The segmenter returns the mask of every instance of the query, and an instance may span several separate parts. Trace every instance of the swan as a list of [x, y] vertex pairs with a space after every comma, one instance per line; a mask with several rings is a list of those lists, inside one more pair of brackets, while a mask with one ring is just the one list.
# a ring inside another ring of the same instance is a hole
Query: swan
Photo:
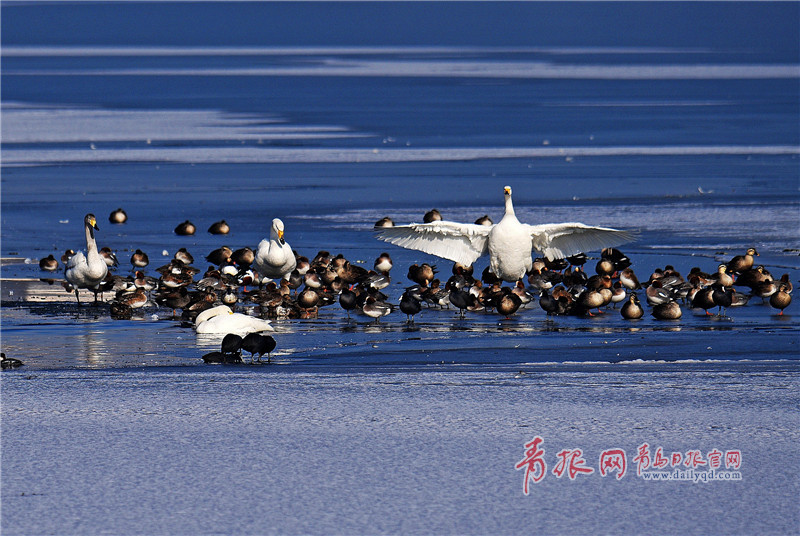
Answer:
[[211, 334], [246, 333], [268, 331], [274, 331], [274, 328], [270, 325], [270, 321], [239, 313], [234, 313], [227, 305], [221, 305], [206, 310], [199, 314], [195, 320], [195, 329], [198, 334]]
[[532, 225], [524, 224], [517, 219], [513, 208], [511, 186], [504, 186], [505, 214], [497, 224], [491, 225], [469, 224], [446, 221], [436, 221], [431, 223], [400, 225], [377, 230], [377, 237], [395, 245], [424, 252], [466, 265], [470, 265], [483, 255], [490, 255], [490, 271], [505, 282], [516, 282], [532, 269], [532, 251], [535, 250], [550, 260], [559, 259], [581, 252], [615, 246], [631, 241], [636, 237], [631, 232], [608, 228], [587, 226], [581, 223], [567, 223]]
[[292, 271], [296, 268], [296, 259], [291, 247], [284, 239], [284, 224], [280, 219], [276, 218], [272, 221], [269, 240], [265, 239], [260, 242], [258, 246], [254, 261], [255, 268], [262, 276], [270, 278], [283, 278], [288, 280]]
[[[108, 271], [108, 267], [105, 260], [98, 251], [93, 230], [99, 230], [95, 216], [91, 214], [87, 214], [84, 219], [84, 226], [86, 241], [86, 255], [81, 251], [74, 254], [67, 262], [65, 268], [65, 277], [75, 290], [76, 298], [79, 305], [79, 289], [83, 288], [92, 290], [96, 290], [106, 277]], [[95, 291], [95, 301], [98, 295]]]

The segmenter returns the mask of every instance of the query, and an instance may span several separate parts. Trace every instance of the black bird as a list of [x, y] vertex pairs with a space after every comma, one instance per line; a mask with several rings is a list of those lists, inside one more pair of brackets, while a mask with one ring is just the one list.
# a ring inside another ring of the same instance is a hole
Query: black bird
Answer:
[[350, 312], [356, 308], [357, 304], [357, 295], [351, 290], [346, 288], [341, 291], [341, 293], [339, 296], [339, 303], [342, 308], [347, 312], [348, 319], [350, 319]]
[[464, 312], [472, 303], [471, 296], [468, 292], [451, 287], [449, 295], [449, 300], [459, 311], [460, 316], [463, 320], [464, 316]]
[[712, 285], [713, 290], [712, 295], [712, 299], [715, 305], [719, 307], [718, 312], [719, 316], [725, 316], [725, 310], [732, 305], [734, 292], [731, 288], [722, 286], [717, 284]]
[[264, 353], [268, 353], [268, 363], [271, 362], [271, 352], [276, 348], [276, 341], [272, 336], [266, 335], [262, 335], [258, 333], [250, 333], [244, 337], [241, 343], [241, 349], [251, 353], [251, 363], [256, 353], [259, 356], [257, 361], [260, 363]]
[[413, 317], [421, 311], [421, 298], [416, 297], [413, 290], [407, 290], [401, 297], [399, 306], [401, 311], [402, 312], [407, 315], [409, 324], [414, 322]]
[[3, 370], [17, 368], [24, 364], [20, 359], [6, 357], [5, 353], [0, 353], [0, 366]]
[[241, 357], [241, 351], [243, 338], [237, 334], [229, 333], [223, 339], [221, 345], [221, 351], [223, 354], [230, 355], [234, 357]]

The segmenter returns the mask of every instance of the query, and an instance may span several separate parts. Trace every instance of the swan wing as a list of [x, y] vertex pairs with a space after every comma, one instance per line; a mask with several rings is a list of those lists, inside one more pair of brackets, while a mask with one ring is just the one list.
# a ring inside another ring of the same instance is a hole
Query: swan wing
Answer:
[[421, 251], [467, 265], [474, 263], [477, 259], [488, 252], [488, 235], [492, 227], [474, 224], [468, 224], [445, 221], [437, 221], [429, 223], [401, 225], [392, 227], [382, 228], [377, 232], [377, 238], [398, 246]]
[[540, 252], [550, 260], [562, 258], [583, 252], [618, 246], [634, 240], [636, 235], [632, 232], [610, 228], [588, 226], [581, 223], [568, 223], [533, 225], [524, 225], [530, 232], [533, 249]]

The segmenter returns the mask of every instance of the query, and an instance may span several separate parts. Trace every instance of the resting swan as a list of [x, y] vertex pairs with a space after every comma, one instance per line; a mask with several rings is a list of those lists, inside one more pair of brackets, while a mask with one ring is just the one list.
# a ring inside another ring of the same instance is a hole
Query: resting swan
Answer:
[[288, 280], [291, 273], [296, 267], [296, 259], [291, 247], [284, 239], [284, 223], [276, 217], [272, 222], [269, 240], [265, 239], [260, 242], [254, 260], [254, 265], [256, 269], [262, 276], [270, 278], [283, 278]]
[[[95, 290], [104, 280], [108, 271], [108, 267], [103, 257], [99, 254], [94, 235], [94, 230], [99, 230], [95, 216], [91, 214], [87, 214], [84, 219], [84, 226], [86, 241], [86, 255], [80, 251], [74, 254], [67, 262], [65, 269], [65, 278], [74, 288], [77, 301], [80, 305], [79, 292], [80, 288]], [[98, 295], [95, 291], [95, 301]]]
[[586, 226], [581, 223], [568, 223], [533, 225], [523, 224], [516, 218], [511, 197], [512, 192], [510, 186], [504, 186], [505, 213], [501, 221], [493, 225], [468, 224], [445, 221], [437, 221], [429, 223], [402, 225], [380, 229], [377, 233], [377, 238], [405, 248], [418, 250], [466, 265], [471, 265], [480, 257], [488, 253], [490, 257], [490, 271], [506, 282], [516, 282], [532, 269], [532, 251], [535, 250], [551, 260], [566, 257], [581, 252], [616, 246], [634, 240], [634, 235], [630, 232], [608, 228]]
[[198, 315], [195, 321], [195, 328], [197, 333], [202, 334], [223, 334], [233, 333], [237, 334], [267, 331], [274, 331], [274, 328], [270, 325], [270, 321], [239, 313], [234, 313], [227, 305], [221, 305], [204, 311]]

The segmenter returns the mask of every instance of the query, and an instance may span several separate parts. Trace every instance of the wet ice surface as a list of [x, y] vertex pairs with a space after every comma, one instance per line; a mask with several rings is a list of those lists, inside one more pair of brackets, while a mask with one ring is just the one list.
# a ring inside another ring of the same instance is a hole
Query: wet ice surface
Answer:
[[[418, 221], [433, 206], [455, 221], [502, 217], [502, 186], [512, 185], [517, 214], [524, 223], [574, 221], [639, 231], [638, 241], [624, 247], [640, 280], [669, 263], [685, 274], [695, 265], [707, 272], [753, 245], [772, 275], [800, 279], [797, 6], [793, 4], [685, 6], [521, 3], [510, 6], [407, 4], [375, 11], [363, 4], [326, 4], [324, 16], [309, 16], [310, 4], [171, 5], [115, 4], [24, 6], [3, 4], [2, 254], [31, 261], [2, 266], [2, 277], [39, 279], [38, 258], [83, 247], [80, 223], [88, 211], [99, 216], [98, 243], [116, 250], [124, 275], [136, 247], [150, 254], [149, 274], [184, 246], [198, 259], [221, 245], [256, 247], [275, 216], [283, 218], [291, 247], [310, 257], [323, 248], [368, 268], [383, 250], [395, 259], [389, 296], [397, 303], [411, 263], [434, 262], [446, 280], [451, 263], [375, 241], [371, 225], [388, 214], [399, 223]], [[2, 534], [389, 533], [798, 533], [798, 352], [800, 321], [795, 302], [782, 317], [758, 298], [720, 318], [684, 308], [680, 321], [623, 320], [613, 308], [593, 318], [547, 318], [536, 303], [507, 320], [490, 313], [458, 318], [453, 310], [424, 310], [410, 326], [398, 311], [376, 323], [331, 305], [315, 319], [274, 321], [277, 345], [271, 365], [204, 366], [199, 356], [218, 347], [220, 338], [198, 336], [164, 309], [146, 308], [131, 320], [111, 321], [106, 305], [77, 307], [73, 300], [26, 304], [5, 285], [2, 292], [2, 350], [26, 365], [2, 374]], [[647, 482], [635, 475], [634, 455], [643, 442], [670, 452], [742, 450], [741, 482]], [[561, 449], [580, 448], [596, 472], [600, 451], [621, 447], [628, 455], [628, 474], [620, 481], [594, 474], [558, 479], [552, 472], [522, 495], [524, 444], [541, 435], [550, 472]], [[206, 227], [224, 217], [233, 229], [225, 238], [207, 234]], [[163, 23], [159, 42], [143, 42], [139, 27]], [[178, 237], [171, 230], [187, 218], [199, 227], [195, 237]], [[130, 215], [126, 225], [109, 225], [106, 216], [120, 206]], [[198, 17], [215, 20], [198, 36], [194, 24]], [[507, 31], [480, 34], [486, 21]], [[465, 23], [451, 28], [455, 11]]]
[[[427, 372], [386, 369], [286, 371], [281, 367], [176, 370], [145, 367], [129, 370], [106, 369], [89, 374], [66, 370], [3, 377], [3, 408], [3, 437], [4, 533], [328, 533], [333, 532], [520, 533], [534, 526], [543, 533], [631, 533], [647, 526], [658, 532], [706, 534], [725, 526], [735, 533], [791, 533], [797, 528], [797, 477], [791, 469], [798, 438], [798, 380], [796, 368], [781, 365], [747, 364], [733, 368], [716, 365], [529, 367], [525, 375], [511, 370], [455, 370], [451, 367], [433, 367]], [[742, 482], [648, 482], [636, 477], [633, 456], [642, 442], [671, 451], [742, 450]], [[524, 444], [537, 435], [543, 437], [548, 470], [555, 468], [557, 450], [580, 447], [594, 474], [577, 476], [575, 482], [549, 474], [524, 497], [521, 472], [513, 468], [524, 456]], [[629, 473], [619, 481], [597, 474], [599, 453], [612, 447], [628, 452]]]

